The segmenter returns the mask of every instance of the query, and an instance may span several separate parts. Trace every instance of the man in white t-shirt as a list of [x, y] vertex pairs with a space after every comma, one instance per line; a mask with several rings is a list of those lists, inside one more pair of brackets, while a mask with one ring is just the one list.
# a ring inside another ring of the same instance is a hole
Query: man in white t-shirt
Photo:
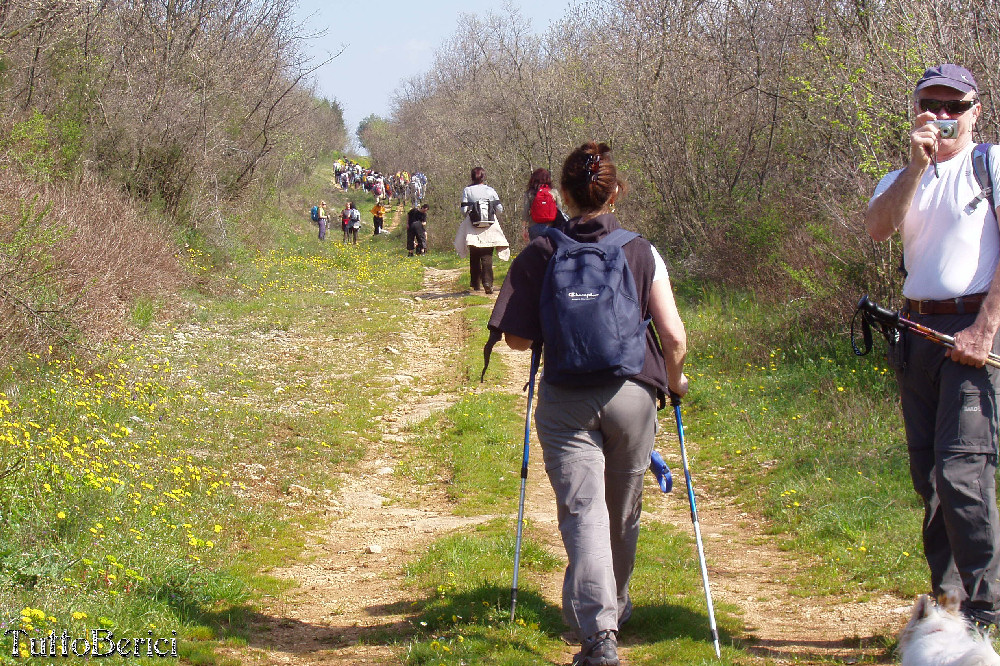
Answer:
[[[865, 217], [866, 227], [873, 240], [881, 241], [901, 232], [906, 272], [903, 312], [915, 321], [955, 337], [954, 350], [906, 335], [890, 352], [899, 386], [914, 488], [924, 500], [923, 542], [934, 595], [953, 590], [963, 596], [963, 613], [983, 630], [995, 625], [1000, 614], [1000, 530], [995, 489], [1000, 371], [984, 365], [990, 351], [1000, 351], [996, 336], [1000, 323], [1000, 232], [992, 197], [984, 196], [973, 170], [974, 143], [971, 135], [981, 112], [976, 81], [968, 70], [952, 63], [928, 68], [916, 85], [908, 166], [885, 176], [878, 185]], [[991, 182], [1000, 182], [1000, 153], [991, 147], [988, 160]], [[952, 137], [941, 136], [940, 120], [957, 120]]]

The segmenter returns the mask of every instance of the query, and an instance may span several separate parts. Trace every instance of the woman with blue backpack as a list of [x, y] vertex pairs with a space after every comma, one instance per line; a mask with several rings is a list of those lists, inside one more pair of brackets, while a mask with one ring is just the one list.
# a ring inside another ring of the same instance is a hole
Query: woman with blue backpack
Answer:
[[621, 229], [613, 205], [625, 191], [607, 145], [590, 142], [572, 152], [563, 165], [559, 188], [571, 219], [555, 223], [514, 259], [488, 324], [493, 332], [502, 332], [508, 347], [520, 350], [541, 346], [544, 360], [535, 421], [546, 471], [556, 495], [559, 526], [568, 560], [562, 592], [563, 616], [580, 640], [581, 650], [574, 662], [585, 666], [617, 666], [617, 635], [633, 611], [628, 589], [636, 555], [644, 473], [649, 465], [657, 425], [656, 414], [667, 392], [683, 396], [689, 387], [683, 368], [686, 351], [686, 333], [675, 304], [664, 261], [651, 243], [638, 235]]

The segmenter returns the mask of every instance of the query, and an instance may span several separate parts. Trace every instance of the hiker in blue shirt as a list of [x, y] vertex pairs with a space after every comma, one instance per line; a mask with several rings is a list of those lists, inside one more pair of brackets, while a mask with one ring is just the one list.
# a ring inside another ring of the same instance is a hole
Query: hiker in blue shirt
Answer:
[[[643, 479], [654, 443], [658, 399], [669, 391], [683, 397], [689, 386], [683, 370], [687, 337], [674, 300], [666, 268], [657, 250], [645, 239], [638, 235], [621, 246], [634, 281], [639, 305], [638, 322], [651, 318], [656, 332], [646, 325], [638, 328], [639, 370], [632, 376], [609, 379], [580, 376], [570, 383], [552, 383], [550, 357], [546, 354], [535, 419], [546, 471], [556, 495], [559, 526], [568, 559], [562, 594], [563, 616], [583, 645], [575, 663], [587, 666], [613, 666], [617, 664], [617, 635], [633, 611], [628, 589], [638, 541]], [[572, 218], [566, 223], [555, 223], [562, 232], [577, 242], [596, 242], [620, 228], [613, 204], [625, 191], [607, 145], [590, 142], [577, 148], [564, 162], [560, 182], [562, 198]], [[543, 281], [556, 244], [547, 233], [532, 241], [513, 261], [488, 324], [493, 331], [501, 331], [509, 347], [520, 350], [543, 342], [543, 325], [540, 307]]]

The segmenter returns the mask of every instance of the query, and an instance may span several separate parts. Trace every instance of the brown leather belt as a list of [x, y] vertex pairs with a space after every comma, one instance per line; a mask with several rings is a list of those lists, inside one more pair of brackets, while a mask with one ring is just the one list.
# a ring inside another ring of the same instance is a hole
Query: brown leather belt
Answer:
[[909, 313], [927, 315], [950, 314], [970, 314], [977, 313], [986, 296], [985, 292], [944, 300], [919, 300], [905, 299], [905, 308]]

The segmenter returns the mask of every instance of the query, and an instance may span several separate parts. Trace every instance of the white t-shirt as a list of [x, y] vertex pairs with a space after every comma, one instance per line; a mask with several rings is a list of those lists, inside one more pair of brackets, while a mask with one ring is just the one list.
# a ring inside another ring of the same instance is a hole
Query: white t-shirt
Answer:
[[[942, 300], [988, 291], [1000, 257], [1000, 232], [996, 218], [989, 213], [989, 198], [971, 210], [967, 207], [981, 191], [972, 170], [973, 143], [965, 150], [948, 160], [938, 164], [939, 177], [935, 177], [933, 166], [926, 170], [900, 228], [907, 276], [903, 288], [903, 296], [916, 300]], [[993, 146], [988, 154], [993, 183], [1000, 185], [1000, 146]], [[886, 191], [902, 170], [896, 170], [886, 175], [877, 185], [872, 201]]]
[[655, 246], [650, 244], [654, 262], [654, 269], [653, 282], [666, 279], [668, 278], [668, 272], [664, 261]]

